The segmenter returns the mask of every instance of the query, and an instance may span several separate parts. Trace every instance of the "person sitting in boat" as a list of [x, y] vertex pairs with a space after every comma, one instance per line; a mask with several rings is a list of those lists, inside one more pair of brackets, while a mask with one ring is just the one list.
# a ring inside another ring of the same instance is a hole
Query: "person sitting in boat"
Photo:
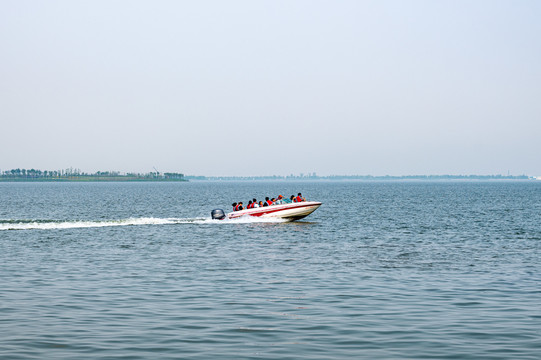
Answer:
[[233, 211], [237, 211], [236, 208], [238, 204], [236, 203], [238, 202], [234, 202], [232, 205], [233, 209]]
[[258, 208], [259, 206], [257, 200], [254, 198], [252, 201], [252, 208]]
[[243, 203], [244, 202], [239, 202], [235, 208], [234, 212], [235, 211], [237, 211], [244, 210]]
[[302, 197], [301, 193], [298, 193], [298, 195], [295, 199], [295, 202], [301, 202], [306, 201], [305, 198]]
[[261, 207], [265, 206], [263, 202], [264, 201], [259, 201], [259, 207]]
[[285, 203], [283, 199], [283, 196], [281, 195], [279, 195], [277, 199], [274, 202], [275, 206], [276, 205], [284, 204]]
[[290, 202], [295, 202], [295, 196], [293, 195], [291, 195], [290, 200]]
[[246, 208], [249, 209], [253, 208], [253, 204], [252, 200], [250, 200]]
[[283, 204], [292, 203], [293, 201], [294, 200], [285, 198], [281, 195], [279, 195], [279, 200], [281, 200]]
[[266, 197], [263, 206], [269, 206], [273, 204], [271, 200], [270, 201], [269, 197]]

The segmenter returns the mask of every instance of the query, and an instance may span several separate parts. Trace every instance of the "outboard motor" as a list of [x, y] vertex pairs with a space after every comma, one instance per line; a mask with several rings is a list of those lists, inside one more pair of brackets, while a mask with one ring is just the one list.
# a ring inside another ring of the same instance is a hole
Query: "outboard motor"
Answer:
[[215, 209], [211, 211], [211, 215], [212, 219], [218, 220], [222, 220], [226, 217], [225, 212], [221, 209]]

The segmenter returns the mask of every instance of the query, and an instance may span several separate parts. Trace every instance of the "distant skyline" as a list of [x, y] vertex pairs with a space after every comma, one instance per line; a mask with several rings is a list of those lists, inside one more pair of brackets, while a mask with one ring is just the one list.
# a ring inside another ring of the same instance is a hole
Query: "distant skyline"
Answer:
[[195, 2], [151, 1], [0, 1], [0, 169], [65, 169], [74, 166], [88, 172], [108, 170], [138, 172], [158, 171], [210, 176], [256, 176], [316, 173], [320, 175], [384, 175], [503, 174], [540, 176], [541, 102], [541, 1], [262, 1], [201, 1]]

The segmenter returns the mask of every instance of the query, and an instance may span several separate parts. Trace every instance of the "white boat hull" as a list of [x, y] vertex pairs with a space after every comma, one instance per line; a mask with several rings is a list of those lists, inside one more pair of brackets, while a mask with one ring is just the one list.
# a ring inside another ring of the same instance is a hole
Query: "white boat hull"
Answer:
[[278, 218], [290, 221], [299, 220], [309, 215], [321, 206], [322, 202], [309, 201], [304, 202], [292, 203], [287, 204], [275, 205], [232, 212], [227, 214], [227, 218], [232, 219], [238, 218], [244, 216], [251, 216], [269, 218]]

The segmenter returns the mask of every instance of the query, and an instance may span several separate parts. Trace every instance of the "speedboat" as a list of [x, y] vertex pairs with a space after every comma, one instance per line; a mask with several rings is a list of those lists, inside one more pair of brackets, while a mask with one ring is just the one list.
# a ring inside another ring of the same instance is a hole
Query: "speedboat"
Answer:
[[301, 202], [287, 203], [284, 204], [274, 205], [231, 212], [226, 214], [222, 209], [218, 209], [212, 210], [211, 215], [213, 219], [223, 220], [224, 218], [231, 219], [239, 218], [243, 216], [249, 216], [267, 218], [279, 218], [288, 221], [293, 221], [301, 219], [309, 215], [321, 206], [322, 202], [310, 201], [305, 201]]

